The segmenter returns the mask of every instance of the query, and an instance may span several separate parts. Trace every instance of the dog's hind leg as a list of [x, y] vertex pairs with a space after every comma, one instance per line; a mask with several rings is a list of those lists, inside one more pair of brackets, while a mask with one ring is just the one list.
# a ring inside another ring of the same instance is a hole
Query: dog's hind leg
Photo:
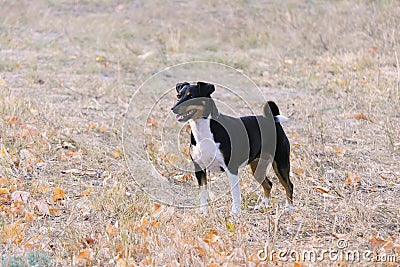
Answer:
[[[260, 183], [263, 188], [264, 192], [264, 198], [262, 202], [263, 202], [265, 206], [268, 206], [269, 202], [270, 195], [272, 187], [272, 183], [266, 176], [266, 172], [268, 164], [268, 162], [264, 160], [260, 161], [261, 160], [257, 158], [250, 163], [250, 168], [252, 173], [256, 180]], [[261, 208], [261, 205], [258, 205], [254, 207], [257, 209]]]
[[200, 213], [204, 213], [203, 214], [207, 212], [207, 201], [208, 197], [207, 188], [207, 184], [206, 169], [201, 169], [201, 168], [197, 163], [193, 162], [195, 167], [195, 175], [197, 179], [200, 190]]
[[283, 165], [278, 163], [275, 160], [272, 164], [274, 170], [280, 182], [283, 186], [285, 189], [287, 201], [286, 207], [290, 210], [292, 209], [293, 201], [293, 185], [289, 178], [290, 169], [290, 165], [288, 164]]

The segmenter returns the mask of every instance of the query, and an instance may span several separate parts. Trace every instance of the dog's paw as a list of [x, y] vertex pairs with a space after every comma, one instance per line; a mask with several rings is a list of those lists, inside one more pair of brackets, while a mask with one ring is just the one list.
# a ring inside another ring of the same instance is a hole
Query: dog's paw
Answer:
[[207, 214], [207, 207], [205, 204], [203, 207], [202, 205], [199, 209], [199, 214], [203, 214], [203, 215]]
[[241, 209], [240, 205], [232, 205], [230, 214], [234, 216], [237, 216], [241, 214]]
[[262, 209], [263, 205], [266, 209], [267, 208], [269, 204], [269, 200], [268, 198], [264, 198], [262, 202], [259, 204], [254, 206], [250, 206], [250, 208], [252, 208], [254, 210], [258, 210]]
[[289, 213], [293, 212], [294, 207], [293, 206], [293, 205], [288, 202], [286, 202], [285, 209], [286, 212], [291, 212]]

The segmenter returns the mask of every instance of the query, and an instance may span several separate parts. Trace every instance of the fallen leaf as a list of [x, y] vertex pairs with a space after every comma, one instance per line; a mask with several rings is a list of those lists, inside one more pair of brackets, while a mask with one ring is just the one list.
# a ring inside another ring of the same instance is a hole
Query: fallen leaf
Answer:
[[304, 169], [300, 166], [298, 168], [294, 169], [294, 173], [299, 176], [303, 174], [304, 173]]
[[338, 81], [338, 85], [344, 87], [342, 86], [346, 86], [347, 82], [346, 80], [342, 79]]
[[99, 62], [103, 62], [104, 61], [104, 57], [102, 55], [98, 55], [97, 57], [96, 55], [96, 61]]
[[65, 197], [65, 193], [63, 189], [59, 188], [55, 188], [54, 191], [54, 196], [52, 198], [53, 201], [56, 201], [65, 199], [66, 195]]
[[154, 117], [148, 117], [146, 121], [147, 126], [156, 127], [158, 124], [157, 118], [156, 120]]
[[369, 47], [367, 51], [368, 51], [368, 53], [372, 54], [376, 54], [378, 50], [378, 47], [374, 46], [370, 47]]
[[91, 188], [87, 189], [83, 191], [82, 191], [80, 195], [83, 196], [89, 196], [91, 193], [91, 189], [89, 189]]
[[121, 152], [118, 148], [116, 151], [115, 149], [112, 153], [112, 154], [114, 157], [115, 158], [120, 158], [121, 156]]
[[293, 64], [293, 60], [289, 59], [285, 59], [287, 60], [284, 60], [284, 64], [288, 66], [292, 66]]
[[142, 227], [145, 226], [149, 225], [158, 227], [160, 224], [159, 222], [155, 221], [148, 221], [146, 217], [144, 215], [141, 220], [141, 225]]
[[108, 128], [107, 125], [103, 124], [99, 127], [99, 132], [104, 133], [107, 129]]
[[353, 117], [354, 119], [363, 120], [368, 120], [367, 116], [363, 113], [356, 113], [358, 114], [354, 114]]
[[127, 267], [128, 265], [126, 261], [124, 259], [120, 258], [117, 260], [117, 261], [115, 266], [118, 267]]
[[381, 248], [386, 242], [386, 241], [378, 237], [372, 237], [370, 240], [370, 245], [372, 250], [377, 250]]
[[328, 194], [329, 191], [327, 191], [329, 190], [321, 187], [315, 187], [315, 190], [320, 193], [324, 194]]
[[91, 265], [92, 257], [92, 249], [85, 249], [81, 251], [76, 255], [74, 256], [73, 261], [73, 265], [77, 265], [80, 266], [82, 265], [89, 266]]
[[38, 113], [38, 112], [37, 108], [33, 105], [31, 105], [29, 109], [30, 113], [34, 115], [37, 115]]
[[57, 209], [49, 209], [49, 212], [51, 216], [57, 217], [61, 215], [62, 211], [63, 210]]
[[30, 195], [30, 192], [22, 191], [14, 191], [11, 195], [11, 199], [14, 201], [21, 201], [25, 203], [27, 203], [27, 201]]
[[33, 212], [25, 211], [25, 215], [24, 218], [25, 222], [29, 222], [30, 223], [34, 221], [35, 217], [34, 218], [34, 214]]
[[117, 231], [116, 227], [111, 224], [108, 224], [106, 227], [106, 231], [109, 236], [111, 237], [115, 236]]
[[5, 86], [6, 84], [5, 80], [4, 79], [0, 77], [0, 86]]
[[326, 147], [331, 149], [336, 152], [338, 157], [343, 157], [345, 152], [345, 149], [334, 145], [330, 145], [326, 146]]
[[353, 173], [351, 173], [349, 172], [347, 176], [346, 182], [345, 180], [346, 185], [351, 185], [355, 187], [356, 187], [360, 180], [361, 180], [360, 177]]
[[10, 199], [11, 201], [11, 196], [9, 190], [6, 188], [0, 188], [0, 204], [11, 204]]
[[386, 242], [383, 247], [386, 250], [390, 251], [394, 248], [393, 239], [390, 237], [389, 237], [384, 241]]
[[82, 152], [80, 151], [68, 151], [64, 154], [68, 157], [73, 158], [80, 158], [82, 156]]
[[12, 116], [11, 117], [7, 117], [6, 120], [7, 123], [11, 125], [21, 124], [22, 123], [22, 119], [18, 117]]
[[208, 234], [203, 238], [204, 242], [205, 242], [209, 244], [211, 244], [217, 242], [219, 238], [219, 236], [215, 234], [211, 233], [209, 234]]
[[153, 206], [154, 213], [155, 211], [156, 213], [161, 210], [162, 206], [160, 204], [156, 203], [154, 203]]
[[37, 211], [38, 215], [50, 215], [50, 212], [49, 207], [43, 200], [41, 201], [36, 201], [35, 204], [35, 210]]
[[217, 242], [219, 238], [218, 234], [216, 230], [212, 228], [207, 228], [205, 229], [206, 235], [203, 239], [203, 241], [209, 244], [211, 244]]
[[20, 244], [22, 240], [25, 236], [25, 232], [24, 225], [20, 222], [22, 221], [17, 221], [11, 224], [5, 225], [4, 224], [3, 230], [2, 228], [1, 236], [3, 240], [8, 240], [15, 244]]
[[0, 194], [10, 194], [9, 190], [6, 188], [0, 188]]
[[5, 187], [9, 185], [8, 179], [4, 177], [0, 177], [0, 187]]
[[84, 248], [86, 248], [88, 246], [93, 246], [96, 242], [93, 238], [89, 237], [86, 237], [82, 243], [83, 243]]

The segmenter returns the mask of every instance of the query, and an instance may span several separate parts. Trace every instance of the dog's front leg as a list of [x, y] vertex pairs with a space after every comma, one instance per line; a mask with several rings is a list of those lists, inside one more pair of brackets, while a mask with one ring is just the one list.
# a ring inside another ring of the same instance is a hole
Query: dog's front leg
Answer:
[[232, 197], [232, 201], [231, 214], [233, 215], [237, 215], [241, 213], [241, 200], [240, 185], [239, 180], [238, 171], [236, 171], [236, 174], [232, 173], [228, 170], [225, 170], [227, 174], [230, 184], [231, 193]]
[[193, 162], [195, 167], [195, 175], [198, 181], [198, 183], [200, 190], [200, 213], [204, 213], [203, 214], [207, 212], [207, 201], [208, 199], [207, 186], [206, 169], [201, 169], [201, 168], [197, 163]]

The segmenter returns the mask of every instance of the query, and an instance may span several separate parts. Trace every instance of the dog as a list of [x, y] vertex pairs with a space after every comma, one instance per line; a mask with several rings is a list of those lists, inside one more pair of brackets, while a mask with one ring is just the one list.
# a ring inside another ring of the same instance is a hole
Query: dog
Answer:
[[289, 178], [290, 168], [290, 143], [280, 123], [288, 118], [281, 116], [277, 105], [269, 100], [263, 107], [264, 115], [254, 116], [247, 116], [236, 118], [219, 113], [215, 103], [210, 95], [215, 91], [215, 85], [204, 82], [198, 82], [194, 84], [184, 82], [176, 84], [177, 101], [171, 109], [179, 122], [189, 122], [191, 129], [191, 156], [195, 170], [195, 174], [200, 190], [200, 213], [207, 213], [207, 184], [206, 169], [225, 171], [229, 179], [232, 198], [231, 214], [236, 215], [241, 213], [241, 198], [238, 171], [240, 166], [248, 164], [253, 175], [263, 188], [264, 198], [261, 202], [268, 207], [272, 183], [266, 176], [267, 167], [271, 162], [275, 173], [286, 192], [286, 207], [291, 210], [293, 202], [293, 185]]

